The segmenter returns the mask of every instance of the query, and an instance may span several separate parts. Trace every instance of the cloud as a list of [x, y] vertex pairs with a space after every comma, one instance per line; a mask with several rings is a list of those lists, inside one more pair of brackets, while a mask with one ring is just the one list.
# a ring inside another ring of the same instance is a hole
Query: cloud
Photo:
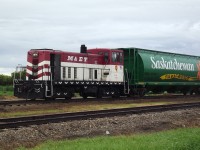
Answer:
[[[80, 44], [86, 44], [88, 48], [101, 47], [115, 48], [120, 47], [138, 47], [157, 50], [188, 54], [194, 55], [198, 55], [200, 44], [200, 15], [200, 1], [196, 0], [138, 0], [86, 0], [82, 1], [78, 0], [56, 0], [58, 1], [50, 0], [1, 0], [0, 3], [0, 57], [1, 55], [0, 64], [1, 64], [0, 68], [12, 68], [18, 64], [22, 64], [26, 65], [26, 55], [27, 51], [33, 48], [49, 48], [72, 51], [79, 52]], [[0, 73], [5, 72], [1, 69]]]

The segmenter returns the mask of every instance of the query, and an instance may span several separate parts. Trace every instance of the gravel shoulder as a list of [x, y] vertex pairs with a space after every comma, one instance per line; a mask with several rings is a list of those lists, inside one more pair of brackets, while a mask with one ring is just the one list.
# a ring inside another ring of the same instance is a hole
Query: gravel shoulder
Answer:
[[15, 129], [8, 129], [0, 130], [0, 149], [5, 150], [11, 149], [9, 150], [15, 149], [20, 146], [30, 147], [34, 147], [34, 146], [47, 140], [73, 139], [80, 137], [90, 137], [102, 135], [128, 135], [144, 133], [148, 133], [160, 131], [172, 129], [190, 127], [200, 127], [200, 108], [196, 108], [192, 109], [172, 111], [168, 111], [160, 113], [158, 112], [154, 113], [129, 115], [118, 117], [114, 117], [94, 119], [77, 121], [71, 121], [58, 123], [54, 123], [41, 125], [36, 125], [28, 127], [23, 127]]

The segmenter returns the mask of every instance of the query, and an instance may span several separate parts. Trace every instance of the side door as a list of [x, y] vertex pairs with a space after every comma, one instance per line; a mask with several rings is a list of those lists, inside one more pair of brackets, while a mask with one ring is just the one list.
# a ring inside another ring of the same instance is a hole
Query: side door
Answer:
[[59, 81], [61, 78], [61, 55], [59, 54], [50, 54], [50, 64], [51, 68], [52, 80], [57, 81]]

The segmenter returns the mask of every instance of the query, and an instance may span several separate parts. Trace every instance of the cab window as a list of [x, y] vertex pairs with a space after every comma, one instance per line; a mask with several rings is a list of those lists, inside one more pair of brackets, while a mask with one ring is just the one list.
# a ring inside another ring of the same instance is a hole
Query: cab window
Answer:
[[123, 55], [124, 54], [120, 53], [120, 63], [122, 63], [123, 59]]
[[99, 55], [103, 55], [103, 52], [98, 52]]
[[109, 56], [108, 52], [98, 52], [99, 55], [104, 55], [104, 62], [108, 62]]
[[122, 60], [122, 53], [118, 52], [112, 52], [112, 62], [120, 62], [121, 64]]
[[107, 62], [108, 62], [109, 55], [108, 52], [105, 52], [104, 55], [104, 61]]

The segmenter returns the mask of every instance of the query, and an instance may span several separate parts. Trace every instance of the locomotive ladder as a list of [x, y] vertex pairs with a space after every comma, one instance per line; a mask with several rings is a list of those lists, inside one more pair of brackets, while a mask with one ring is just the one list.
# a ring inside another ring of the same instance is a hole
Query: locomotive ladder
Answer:
[[52, 75], [50, 72], [50, 88], [46, 79], [45, 84], [45, 97], [52, 97], [53, 95], [53, 84]]

